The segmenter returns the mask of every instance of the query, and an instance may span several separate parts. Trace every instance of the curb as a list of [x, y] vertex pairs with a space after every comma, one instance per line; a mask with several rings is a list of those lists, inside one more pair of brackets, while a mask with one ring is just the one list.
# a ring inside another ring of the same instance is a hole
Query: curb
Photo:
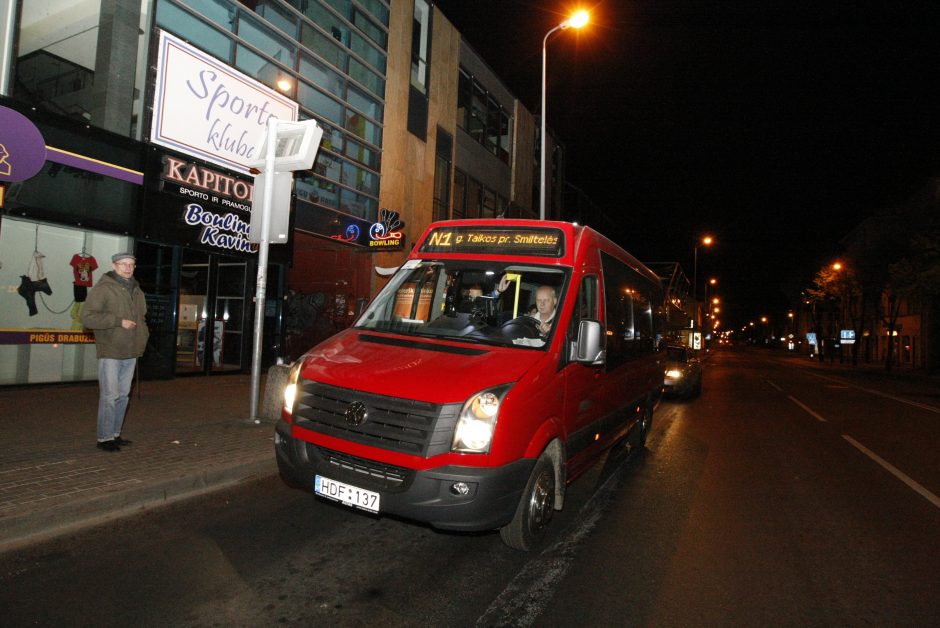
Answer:
[[14, 550], [35, 542], [47, 540], [105, 522], [115, 520], [186, 499], [224, 489], [237, 484], [276, 475], [277, 467], [273, 455], [271, 458], [230, 467], [208, 469], [202, 472], [100, 496], [90, 499], [74, 500], [51, 508], [38, 510], [21, 515], [0, 519], [0, 553]]

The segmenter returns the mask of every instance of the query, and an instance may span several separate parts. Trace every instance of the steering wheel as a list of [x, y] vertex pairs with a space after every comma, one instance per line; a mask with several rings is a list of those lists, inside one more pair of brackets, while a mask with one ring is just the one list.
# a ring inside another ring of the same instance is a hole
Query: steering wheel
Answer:
[[518, 338], [540, 339], [541, 335], [539, 329], [539, 324], [534, 318], [524, 315], [503, 323], [500, 327], [501, 332], [506, 335]]

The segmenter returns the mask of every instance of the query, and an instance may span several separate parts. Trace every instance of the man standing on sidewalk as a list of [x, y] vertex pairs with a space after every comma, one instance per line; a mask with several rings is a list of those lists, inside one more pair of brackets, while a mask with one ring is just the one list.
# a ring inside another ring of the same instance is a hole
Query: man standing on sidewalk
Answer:
[[113, 270], [106, 273], [89, 292], [81, 316], [82, 325], [94, 331], [98, 364], [98, 376], [100, 391], [97, 424], [97, 447], [108, 452], [120, 451], [120, 445], [128, 445], [132, 442], [120, 437], [137, 360], [146, 348], [149, 332], [145, 321], [146, 305], [144, 295], [134, 275], [136, 260], [132, 253], [125, 252], [112, 255]]

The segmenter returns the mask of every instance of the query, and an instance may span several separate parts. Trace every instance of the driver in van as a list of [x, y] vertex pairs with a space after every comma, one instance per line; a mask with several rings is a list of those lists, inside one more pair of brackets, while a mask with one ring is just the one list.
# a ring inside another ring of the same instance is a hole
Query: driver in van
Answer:
[[557, 296], [554, 288], [546, 285], [541, 285], [536, 292], [536, 312], [530, 315], [537, 321], [540, 335], [544, 338], [548, 335], [551, 330], [556, 312], [557, 300]]

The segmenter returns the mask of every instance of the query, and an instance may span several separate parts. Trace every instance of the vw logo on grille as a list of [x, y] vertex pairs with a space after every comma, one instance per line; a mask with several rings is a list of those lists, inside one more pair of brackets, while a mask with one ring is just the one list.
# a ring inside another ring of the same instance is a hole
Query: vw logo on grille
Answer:
[[354, 401], [346, 408], [344, 415], [346, 423], [354, 427], [362, 424], [367, 417], [367, 410], [365, 404], [359, 401]]

